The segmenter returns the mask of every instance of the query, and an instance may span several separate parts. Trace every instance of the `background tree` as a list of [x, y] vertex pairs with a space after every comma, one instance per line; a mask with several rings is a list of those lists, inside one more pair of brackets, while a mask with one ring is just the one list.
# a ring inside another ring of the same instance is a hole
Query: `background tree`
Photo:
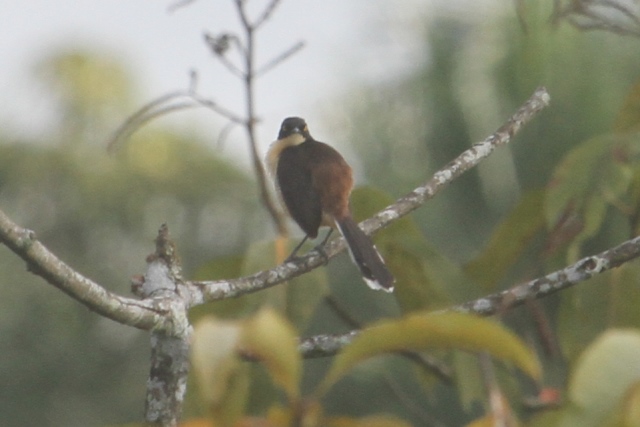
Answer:
[[[277, 308], [304, 335], [347, 332], [377, 319], [459, 304], [538, 276], [619, 243], [636, 233], [635, 94], [636, 41], [605, 33], [580, 33], [560, 20], [554, 29], [547, 18], [571, 16], [569, 10], [520, 5], [520, 24], [511, 13], [475, 27], [454, 18], [433, 18], [423, 36], [431, 54], [426, 67], [386, 87], [358, 87], [346, 97], [348, 115], [338, 109], [327, 115], [331, 123], [348, 123], [368, 182], [396, 197], [422, 182], [438, 168], [493, 131], [542, 82], [554, 96], [553, 109], [526, 129], [511, 151], [503, 150], [412, 215], [382, 232], [376, 241], [399, 278], [397, 301], [366, 291], [345, 259], [335, 259], [325, 270], [315, 270], [291, 283], [237, 299], [197, 307], [191, 314], [200, 343], [224, 343], [218, 331], [244, 331], [246, 347], [260, 349], [261, 324], [288, 336], [292, 330], [276, 316], [263, 311], [245, 326], [232, 320], [252, 314], [265, 304]], [[287, 251], [271, 242], [257, 242], [253, 236], [267, 234], [269, 216], [258, 208], [253, 179], [191, 136], [179, 136], [158, 127], [142, 128], [109, 157], [100, 145], [84, 143], [115, 124], [114, 112], [131, 103], [132, 82], [114, 60], [75, 51], [47, 58], [40, 67], [61, 104], [59, 144], [44, 145], [13, 143], [0, 146], [1, 202], [9, 215], [37, 231], [38, 238], [83, 273], [122, 295], [128, 292], [121, 278], [139, 273], [139, 262], [149, 251], [147, 242], [165, 220], [178, 246], [187, 278], [237, 278], [271, 267]], [[88, 425], [137, 419], [142, 405], [148, 349], [139, 333], [99, 317], [40, 285], [7, 286], [2, 310], [6, 317], [2, 372], [6, 385], [2, 411], [15, 424]], [[634, 306], [635, 268], [630, 264], [584, 285], [515, 311], [503, 306], [502, 319], [546, 355], [544, 384], [560, 388], [570, 377], [567, 402], [563, 409], [528, 421], [533, 425], [555, 425], [562, 416], [568, 425], [598, 425], [606, 418], [624, 418], [637, 394], [633, 370], [611, 376], [611, 365], [628, 366], [602, 354], [635, 354], [637, 329], [625, 336], [613, 332], [596, 339], [608, 327], [638, 327]], [[375, 360], [362, 366], [326, 394], [321, 403], [324, 413], [359, 417], [385, 411], [418, 425], [462, 425], [489, 412], [502, 421], [483, 387], [503, 391], [516, 417], [527, 419], [512, 373], [499, 368], [495, 382], [486, 361], [436, 350], [445, 367], [439, 371], [415, 353]], [[186, 412], [229, 422], [244, 414], [267, 415], [273, 424], [284, 423], [292, 408], [310, 417], [320, 409], [298, 407], [291, 380], [277, 380], [278, 369], [234, 360], [218, 377], [205, 376], [200, 360], [194, 373], [201, 386], [192, 396]], [[379, 190], [363, 189], [354, 194], [354, 208], [364, 219], [394, 200]], [[323, 378], [333, 361], [322, 359], [306, 362], [300, 394], [309, 395]], [[4, 283], [37, 282], [9, 255], [2, 257]], [[193, 355], [210, 362], [214, 356], [205, 344]], [[432, 376], [453, 371], [456, 388]], [[603, 401], [583, 391], [600, 388], [613, 398]], [[284, 348], [260, 356], [275, 364]], [[593, 370], [607, 377], [593, 388]], [[275, 398], [274, 387], [285, 390], [288, 399]], [[453, 344], [468, 343], [469, 337], [459, 337]], [[537, 395], [532, 384], [523, 394]], [[343, 425], [355, 425], [359, 421], [342, 419]], [[386, 425], [404, 425], [397, 418]]]

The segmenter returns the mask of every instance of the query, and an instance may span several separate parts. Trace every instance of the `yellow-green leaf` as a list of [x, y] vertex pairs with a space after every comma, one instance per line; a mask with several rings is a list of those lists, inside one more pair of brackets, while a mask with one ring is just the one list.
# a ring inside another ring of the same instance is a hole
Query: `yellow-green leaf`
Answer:
[[237, 358], [237, 347], [241, 333], [241, 323], [236, 321], [220, 320], [210, 316], [200, 320], [194, 328], [191, 358], [194, 373], [202, 398], [214, 419], [218, 420], [221, 426], [231, 426], [243, 414], [248, 394], [249, 384], [248, 367]]
[[608, 330], [585, 350], [578, 361], [575, 371], [569, 383], [569, 397], [572, 404], [570, 410], [566, 411], [560, 425], [564, 427], [583, 427], [600, 426], [619, 406], [628, 390], [640, 380], [640, 332], [630, 329]]
[[[457, 265], [447, 259], [430, 246], [413, 219], [408, 216], [396, 221], [374, 236], [376, 245], [396, 279], [396, 289], [394, 294], [403, 313], [436, 308], [445, 306], [448, 301], [444, 294], [444, 289], [451, 289], [456, 282], [468, 283], [468, 280], [461, 280], [462, 275]], [[363, 186], [356, 189], [352, 192], [351, 202], [356, 219], [360, 220], [368, 217], [394, 202], [393, 198], [379, 189]]]
[[[318, 304], [329, 291], [326, 268], [320, 267], [280, 285], [272, 287], [256, 294], [245, 296], [250, 298], [251, 304], [254, 308], [258, 305], [266, 304], [274, 308], [280, 313], [287, 316], [287, 320], [293, 323], [299, 330], [303, 330], [306, 326]], [[258, 271], [275, 267], [279, 257], [277, 252], [285, 251], [287, 257], [298, 242], [292, 239], [280, 249], [278, 241], [268, 241], [254, 242], [246, 252], [245, 259], [242, 270], [243, 275], [253, 274]]]
[[300, 331], [304, 331], [307, 327], [318, 305], [329, 292], [327, 272], [325, 268], [319, 267], [301, 276], [294, 278], [284, 285], [286, 294], [285, 307], [285, 312], [288, 320]]
[[598, 185], [602, 183], [604, 174], [609, 170], [612, 160], [612, 148], [621, 142], [621, 138], [610, 135], [605, 135], [584, 142], [572, 149], [556, 167], [547, 192], [545, 203], [545, 214], [548, 225], [553, 226], [564, 213], [570, 204], [575, 211], [581, 212], [588, 194], [597, 192]]
[[477, 356], [472, 354], [459, 351], [455, 351], [452, 358], [452, 366], [455, 373], [454, 379], [457, 392], [463, 409], [470, 412], [478, 402], [483, 402], [486, 397], [486, 385], [479, 365]]
[[638, 82], [632, 86], [617, 116], [613, 127], [614, 131], [622, 133], [623, 132], [631, 132], [640, 130], [640, 82]]
[[621, 401], [613, 411], [606, 421], [602, 423], [602, 427], [635, 427], [640, 426], [640, 381], [637, 381], [629, 387]]
[[450, 284], [452, 288], [457, 282], [469, 283], [459, 278], [461, 274], [459, 268], [427, 244], [421, 236], [417, 235], [409, 238], [403, 237], [385, 239], [378, 247], [385, 252], [385, 262], [394, 273], [397, 283], [394, 294], [403, 313], [437, 309], [447, 305], [448, 300], [443, 289]]
[[253, 317], [246, 321], [243, 327], [241, 339], [241, 348], [249, 354], [263, 362], [273, 381], [285, 391], [290, 400], [296, 400], [299, 395], [299, 385], [302, 369], [302, 361], [298, 352], [297, 341], [297, 335], [292, 326], [272, 309], [268, 308], [263, 308]]
[[638, 381], [632, 385], [628, 391], [622, 403], [620, 412], [621, 420], [620, 426], [625, 427], [640, 426], [640, 381]]
[[383, 321], [365, 330], [337, 356], [329, 372], [319, 387], [318, 392], [323, 393], [357, 364], [371, 357], [391, 352], [406, 350], [422, 351], [432, 349], [460, 349], [470, 351], [484, 351], [499, 359], [512, 363], [537, 380], [541, 374], [541, 369], [538, 361], [533, 352], [514, 334], [495, 322], [472, 315], [459, 313], [415, 313], [396, 320]]
[[401, 419], [387, 415], [375, 415], [362, 418], [352, 418], [342, 417], [330, 419], [327, 424], [328, 427], [411, 427], [411, 424]]
[[566, 234], [566, 238], [573, 240], [574, 244], [569, 255], [575, 259], [581, 256], [580, 249], [582, 242], [598, 233], [602, 227], [608, 207], [624, 205], [628, 203], [624, 198], [630, 190], [634, 178], [632, 165], [637, 161], [640, 151], [639, 136], [635, 134], [609, 134], [599, 136], [584, 142], [571, 150], [555, 169], [553, 177], [548, 187], [545, 202], [545, 217], [549, 228], [558, 234], [557, 228], [564, 223], [569, 224], [571, 232]]
[[[591, 342], [609, 326], [607, 322], [612, 319], [617, 311], [616, 307], [605, 294], [605, 290], [612, 290], [621, 285], [615, 283], [621, 273], [629, 267], [625, 264], [621, 269], [608, 272], [594, 277], [582, 286], [564, 290], [560, 298], [560, 305], [556, 320], [557, 324], [556, 334], [563, 354], [568, 360], [574, 362], [587, 346]], [[619, 289], [618, 292], [631, 292], [637, 288], [631, 284], [629, 288]], [[632, 302], [634, 297], [629, 296]]]

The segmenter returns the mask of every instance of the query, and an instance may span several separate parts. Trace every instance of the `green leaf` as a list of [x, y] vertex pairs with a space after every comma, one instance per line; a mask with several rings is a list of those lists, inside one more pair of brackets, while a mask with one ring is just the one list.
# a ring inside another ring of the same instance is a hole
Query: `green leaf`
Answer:
[[613, 126], [613, 130], [618, 133], [640, 131], [640, 82], [636, 82], [631, 88], [620, 110], [617, 115], [615, 122]]
[[418, 313], [408, 315], [400, 319], [381, 322], [365, 330], [337, 356], [329, 372], [317, 390], [323, 393], [357, 364], [369, 358], [387, 353], [405, 350], [422, 351], [432, 349], [460, 349], [468, 351], [485, 351], [497, 358], [514, 364], [536, 380], [541, 376], [541, 368], [537, 359], [532, 351], [526, 347], [518, 337], [500, 325], [492, 321], [471, 315], [459, 313]]
[[375, 415], [362, 418], [352, 418], [342, 417], [329, 419], [326, 427], [411, 427], [411, 424], [401, 419], [388, 415]]
[[[190, 317], [192, 322], [200, 317], [210, 314], [226, 318], [241, 318], [257, 310], [260, 306], [268, 305], [285, 314], [298, 330], [304, 330], [312, 316], [316, 307], [328, 292], [327, 276], [326, 269], [319, 268], [281, 285], [276, 286], [261, 292], [243, 296], [238, 298], [227, 299], [198, 306], [190, 310]], [[244, 255], [234, 255], [217, 258], [201, 266], [194, 275], [194, 280], [211, 280], [235, 278], [254, 273], [261, 270], [272, 268], [277, 265], [278, 251], [277, 243], [273, 241], [259, 241], [251, 244]], [[296, 242], [285, 242], [285, 247], [281, 250], [288, 255]]]
[[298, 351], [296, 331], [285, 319], [270, 308], [263, 308], [253, 317], [247, 320], [243, 327], [241, 339], [241, 347], [254, 357], [263, 362], [273, 381], [284, 390], [291, 401], [297, 400], [299, 393], [299, 386], [302, 370], [302, 361]]
[[464, 267], [465, 273], [477, 283], [481, 285], [486, 289], [494, 289], [510, 268], [518, 259], [522, 253], [530, 244], [532, 238], [544, 225], [543, 207], [545, 194], [544, 190], [536, 190], [525, 193], [518, 203], [494, 231], [489, 241], [481, 253]]
[[620, 404], [628, 391], [640, 380], [640, 364], [637, 359], [640, 354], [640, 331], [619, 329], [607, 331], [603, 334], [586, 349], [579, 359], [574, 372], [570, 380], [568, 389], [571, 406], [565, 413], [560, 424], [563, 427], [581, 427], [600, 426], [613, 412]]
[[[258, 293], [259, 295], [253, 298], [254, 304], [268, 305], [284, 315], [299, 330], [305, 329], [318, 304], [329, 291], [326, 268], [320, 267], [288, 282], [268, 289]], [[258, 271], [275, 267], [279, 258], [278, 251], [284, 251], [288, 255], [298, 242], [291, 240], [284, 241], [285, 245], [282, 249], [277, 246], [278, 242], [270, 241], [254, 242], [247, 251], [242, 271], [243, 275], [252, 274]]]
[[616, 327], [620, 328], [625, 327], [631, 327], [640, 328], [640, 300], [640, 282], [637, 277], [640, 277], [640, 265], [637, 263], [626, 263], [612, 272], [609, 282], [605, 288], [610, 291], [609, 296], [610, 301], [607, 313], [608, 318], [610, 321], [608, 326]]
[[568, 360], [573, 361], [582, 353], [587, 345], [608, 328], [612, 327], [621, 328], [640, 328], [640, 283], [637, 279], [640, 274], [640, 266], [636, 263], [628, 263], [616, 269], [594, 277], [582, 286], [567, 289], [562, 292], [557, 319], [557, 338], [563, 354]]
[[[397, 279], [396, 288], [394, 294], [403, 313], [426, 310], [445, 306], [449, 300], [446, 296], [444, 289], [450, 289], [456, 283], [467, 282], [456, 265], [440, 254], [432, 247], [428, 243], [413, 219], [407, 216], [394, 222], [388, 227], [375, 235], [374, 239], [377, 247], [383, 256], [387, 265]], [[394, 202], [392, 198], [381, 190], [366, 186], [356, 188], [352, 194], [351, 201], [357, 220], [366, 218]]]
[[583, 242], [597, 234], [601, 227], [605, 218], [607, 212], [608, 204], [600, 195], [596, 195], [586, 198], [583, 214], [583, 223], [581, 232], [577, 234], [569, 245], [567, 258], [569, 262], [574, 262], [581, 258], [581, 249]]
[[606, 427], [633, 427], [640, 426], [640, 381], [638, 381], [629, 387], [621, 401], [607, 421], [604, 425]]
[[473, 405], [478, 402], [482, 402], [486, 397], [486, 386], [479, 365], [477, 357], [475, 355], [459, 351], [455, 351], [452, 358], [453, 368], [455, 374], [455, 378], [456, 389], [462, 405], [465, 410], [470, 411], [473, 409]]
[[[448, 285], [453, 285], [457, 278], [453, 272], [459, 272], [459, 269], [429, 246], [419, 237], [407, 238], [388, 239], [378, 246], [384, 249], [386, 263], [394, 273], [397, 283], [394, 294], [403, 313], [446, 307], [449, 300], [444, 291]], [[451, 270], [446, 269], [451, 266]]]
[[237, 356], [237, 348], [241, 334], [241, 323], [236, 321], [220, 320], [210, 316], [201, 320], [194, 326], [191, 360], [196, 380], [199, 386], [201, 396], [214, 419], [219, 420], [221, 426], [231, 426], [238, 420], [243, 413], [247, 400], [249, 388], [249, 375], [248, 366], [242, 363]]
[[329, 292], [327, 272], [325, 268], [320, 267], [301, 276], [295, 278], [283, 285], [286, 293], [285, 300], [287, 319], [300, 331], [304, 331], [307, 327], [316, 309], [319, 304]]
[[569, 152], [559, 164], [555, 170], [548, 189], [545, 206], [545, 217], [549, 225], [554, 225], [572, 203], [574, 210], [581, 211], [586, 195], [594, 191], [603, 170], [602, 168], [610, 157], [612, 146], [620, 140], [610, 135], [599, 137], [583, 142]]
[[[576, 258], [580, 256], [580, 245], [586, 240], [596, 235], [601, 230], [608, 206], [616, 204], [629, 190], [634, 178], [632, 166], [637, 159], [640, 152], [637, 134], [625, 135], [610, 134], [597, 137], [582, 143], [568, 153], [556, 169], [547, 191], [545, 202], [545, 217], [548, 225], [555, 235], [560, 234], [559, 225], [566, 223], [564, 228], [573, 231], [566, 233], [565, 240], [574, 242], [570, 252], [571, 257]], [[556, 237], [556, 243], [563, 243]]]
[[[276, 254], [277, 250], [276, 242], [272, 240], [264, 241], [255, 241], [250, 244], [244, 255], [244, 260], [241, 272], [242, 276], [253, 274], [259, 271], [274, 268], [277, 264], [277, 258]], [[266, 304], [275, 309], [280, 313], [284, 314], [286, 309], [286, 291], [283, 285], [279, 285], [248, 296], [251, 300], [254, 307]]]

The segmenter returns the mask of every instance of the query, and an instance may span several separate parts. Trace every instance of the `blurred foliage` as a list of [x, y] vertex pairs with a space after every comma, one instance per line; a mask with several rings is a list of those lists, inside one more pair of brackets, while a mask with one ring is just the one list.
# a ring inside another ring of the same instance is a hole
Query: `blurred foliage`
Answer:
[[[52, 134], [47, 141], [3, 140], [0, 146], [0, 207], [21, 225], [35, 230], [39, 239], [73, 267], [117, 293], [129, 295], [129, 278], [144, 271], [146, 255], [153, 251], [153, 241], [160, 225], [166, 222], [179, 247], [187, 275], [209, 259], [236, 252], [264, 230], [265, 217], [259, 210], [251, 177], [199, 141], [158, 127], [143, 129], [110, 156], [103, 145], [115, 127], [104, 112], [121, 111], [133, 84], [115, 61], [84, 52], [66, 52], [45, 61], [51, 68], [47, 78], [67, 119], [61, 117], [59, 134]], [[4, 425], [88, 426], [139, 419], [143, 407], [149, 352], [146, 334], [98, 317], [26, 271], [24, 265], [2, 245], [0, 249], [0, 266], [3, 297], [0, 303], [0, 352], [2, 359], [0, 366], [0, 411]]]
[[[440, 348], [457, 348], [469, 351], [486, 352], [501, 360], [513, 363], [534, 379], [540, 379], [540, 366], [533, 352], [517, 337], [496, 322], [466, 314], [454, 313], [415, 313], [402, 319], [382, 321], [361, 333], [356, 340], [334, 359], [330, 371], [310, 395], [303, 398], [300, 392], [300, 382], [302, 359], [297, 349], [296, 332], [290, 323], [273, 309], [263, 308], [248, 319], [235, 321], [219, 320], [212, 316], [200, 320], [195, 327], [193, 361], [203, 391], [201, 395], [215, 426], [231, 426], [254, 425], [281, 427], [300, 425], [309, 427], [332, 426], [377, 426], [400, 427], [408, 425], [406, 421], [386, 415], [378, 415], [361, 418], [335, 417], [324, 413], [319, 402], [336, 384], [358, 365], [373, 357], [400, 351], [421, 351]], [[236, 383], [245, 384], [247, 371], [241, 367], [237, 351], [262, 363], [269, 374], [273, 384], [286, 395], [287, 406], [276, 404], [270, 407], [265, 418], [248, 417], [240, 418], [237, 408], [245, 405], [246, 394], [237, 393]], [[240, 374], [245, 381], [237, 379]]]
[[[426, 66], [405, 77], [382, 85], [353, 87], [347, 98], [351, 104], [346, 113], [349, 136], [362, 160], [362, 167], [368, 183], [396, 196], [404, 195], [473, 143], [492, 133], [537, 86], [545, 84], [552, 96], [552, 106], [519, 133], [511, 145], [497, 153], [410, 216], [422, 248], [412, 254], [422, 255], [423, 270], [404, 256], [405, 265], [396, 269], [417, 279], [419, 292], [412, 291], [411, 279], [399, 280], [396, 297], [403, 310], [422, 309], [434, 283], [429, 277], [439, 266], [450, 265], [449, 274], [436, 288], [443, 301], [462, 302], [560, 268], [584, 256], [603, 250], [638, 233], [640, 174], [638, 163], [638, 98], [640, 54], [637, 40], [605, 32], [580, 32], [560, 20], [551, 25], [553, 2], [518, 2], [518, 20], [511, 14], [470, 22], [453, 16], [432, 18], [425, 27]], [[599, 336], [614, 327], [639, 328], [636, 306], [638, 270], [636, 261], [546, 300], [533, 302], [524, 309], [504, 314], [503, 318], [544, 353], [545, 384], [560, 387], [569, 378], [577, 360]], [[438, 419], [456, 426], [474, 419], [481, 424], [492, 417], [472, 417], [479, 401], [487, 404], [486, 392], [475, 361], [456, 357], [457, 384], [468, 417], [455, 418], [460, 406], [446, 402], [447, 415]], [[628, 390], [606, 408], [619, 408], [618, 418], [633, 417], [629, 406], [635, 395], [625, 384], [610, 385]], [[535, 388], [508, 395], [520, 421], [529, 419], [518, 400], [535, 396]], [[428, 402], [437, 401], [443, 390], [427, 385]], [[427, 265], [429, 251], [424, 247], [434, 247], [440, 261]], [[395, 230], [387, 233], [405, 245], [411, 240]], [[549, 426], [560, 424], [559, 418], [546, 415]], [[503, 388], [510, 390], [510, 380], [501, 374]], [[541, 406], [558, 403], [538, 396]], [[386, 247], [389, 264], [393, 266], [393, 250]], [[387, 237], [379, 236], [379, 246], [385, 248]], [[599, 419], [586, 412], [585, 418]]]
[[[263, 292], [194, 308], [190, 314], [195, 326], [191, 383], [186, 412], [191, 426], [324, 426], [489, 425], [502, 418], [488, 399], [487, 384], [499, 387], [503, 406], [517, 425], [544, 426], [595, 425], [622, 426], [637, 425], [640, 389], [635, 360], [639, 357], [640, 269], [636, 261], [555, 295], [499, 316], [501, 323], [466, 316], [428, 314], [538, 276], [636, 235], [640, 226], [640, 172], [638, 157], [640, 47], [636, 40], [605, 32], [582, 32], [558, 19], [552, 25], [553, 2], [519, 2], [517, 11], [469, 21], [462, 15], [432, 16], [416, 27], [416, 43], [423, 43], [426, 60], [412, 72], [375, 86], [360, 84], [335, 103], [346, 129], [369, 186], [355, 189], [351, 203], [357, 219], [365, 218], [417, 186], [474, 142], [492, 133], [540, 84], [548, 87], [553, 105], [483, 164], [461, 178], [421, 209], [375, 235], [376, 244], [399, 281], [394, 296], [368, 291], [346, 256], [335, 258], [328, 266]], [[37, 69], [59, 106], [59, 129], [45, 141], [0, 141], [0, 207], [78, 270], [119, 293], [128, 294], [127, 278], [142, 271], [159, 224], [168, 223], [190, 278], [212, 279], [242, 276], [281, 262], [294, 242], [268, 239], [272, 232], [265, 212], [259, 208], [252, 178], [198, 140], [155, 126], [142, 129], [109, 156], [101, 144], [123, 118], [118, 115], [135, 101], [135, 84], [116, 58], [68, 50], [43, 59]], [[9, 425], [105, 425], [138, 419], [143, 404], [149, 347], [143, 334], [97, 317], [28, 274], [7, 249], [0, 246], [3, 293], [1, 312], [0, 412]], [[343, 332], [373, 323], [338, 357], [302, 361], [296, 350], [295, 337]], [[450, 382], [436, 380], [423, 358], [425, 351], [453, 374]], [[496, 362], [492, 376], [474, 354], [456, 350], [485, 351], [522, 369]], [[261, 363], [239, 359], [238, 350]]]

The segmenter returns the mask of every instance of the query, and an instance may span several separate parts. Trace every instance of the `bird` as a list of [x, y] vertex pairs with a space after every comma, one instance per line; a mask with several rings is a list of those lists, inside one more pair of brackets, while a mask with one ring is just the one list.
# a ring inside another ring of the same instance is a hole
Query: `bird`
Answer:
[[349, 253], [354, 264], [358, 267], [365, 282], [372, 289], [392, 292], [394, 288], [395, 278], [386, 266], [370, 237], [365, 234], [352, 217], [349, 200], [353, 185], [352, 169], [339, 152], [329, 145], [314, 139], [310, 134], [306, 121], [299, 117], [288, 117], [282, 122], [277, 139], [270, 145], [266, 157], [267, 168], [283, 203], [291, 217], [305, 233], [305, 237], [294, 250], [289, 259], [294, 258], [297, 251], [308, 238], [316, 239], [321, 226], [332, 227], [318, 248], [320, 250], [329, 237], [335, 226], [346, 240]]

